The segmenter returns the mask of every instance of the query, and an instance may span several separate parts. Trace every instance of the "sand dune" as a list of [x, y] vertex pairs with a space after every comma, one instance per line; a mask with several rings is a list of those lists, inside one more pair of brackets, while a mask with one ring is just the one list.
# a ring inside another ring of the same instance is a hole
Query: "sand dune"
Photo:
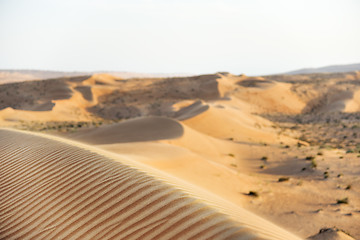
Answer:
[[355, 239], [351, 237], [342, 231], [334, 228], [331, 228], [327, 229], [321, 229], [319, 233], [309, 238], [309, 240], [353, 240]]
[[323, 107], [318, 111], [322, 113], [341, 112], [358, 112], [360, 109], [360, 90], [353, 91], [354, 89], [350, 90], [338, 91], [334, 91], [331, 95], [329, 94], [326, 98], [326, 102]]
[[291, 140], [277, 134], [271, 127], [271, 123], [263, 118], [251, 114], [240, 109], [229, 107], [224, 103], [222, 104], [213, 104], [209, 106], [207, 110], [197, 115], [183, 121], [184, 124], [198, 131], [217, 138], [224, 139], [233, 139], [233, 141], [248, 142], [263, 142], [270, 143], [284, 141], [291, 142]]
[[[92, 76], [84, 76], [0, 85], [0, 119], [7, 121], [6, 125], [11, 125], [15, 121], [31, 121], [35, 120], [44, 121], [91, 121], [95, 118], [111, 120], [126, 119], [143, 116], [165, 116], [184, 120], [192, 118], [200, 114], [204, 115], [214, 115], [213, 112], [217, 111], [229, 119], [237, 115], [238, 123], [244, 123], [248, 129], [246, 134], [259, 132], [247, 123], [254, 121], [262, 126], [264, 121], [252, 114], [271, 114], [275, 113], [288, 114], [310, 113], [345, 112], [355, 112], [360, 109], [359, 90], [357, 84], [359, 77], [357, 73], [330, 76], [326, 75], [327, 81], [317, 81], [318, 76], [299, 76], [299, 80], [294, 80], [292, 76], [248, 77], [244, 75], [237, 76], [226, 73], [217, 73], [192, 77], [160, 79], [138, 79], [126, 80], [106, 74], [96, 74]], [[210, 106], [217, 107], [224, 107], [224, 110], [211, 108], [208, 112]], [[312, 78], [316, 79], [313, 84], [309, 84]], [[236, 120], [228, 120], [232, 123]]]
[[[226, 202], [192, 186], [188, 192], [186, 184], [180, 184], [184, 190], [180, 190], [167, 176], [138, 164], [134, 164], [137, 170], [127, 165], [132, 161], [118, 155], [116, 162], [86, 146], [40, 135], [0, 129], [1, 164], [0, 205], [2, 210], [0, 217], [0, 237], [8, 239], [26, 238], [47, 239], [59, 238], [64, 239], [156, 239], [184, 238], [191, 239], [299, 239], [289, 233], [262, 219], [234, 205], [226, 205]], [[199, 201], [197, 196], [205, 196], [204, 200]], [[194, 189], [197, 194], [191, 194]], [[144, 170], [151, 175], [144, 174]]]
[[273, 113], [279, 112], [284, 113], [291, 114], [296, 113], [300, 113], [305, 106], [305, 103], [293, 92], [291, 88], [291, 84], [278, 82], [268, 81], [262, 78], [247, 78], [236, 82], [240, 87], [238, 91], [234, 92], [234, 96], [258, 107], [258, 112]]
[[[177, 121], [173, 119], [162, 117], [144, 117], [130, 120], [105, 126], [102, 126], [95, 129], [80, 131], [76, 133], [67, 135], [67, 138], [76, 140], [88, 144], [106, 146], [107, 149], [113, 149], [117, 152], [116, 148], [121, 148], [118, 144], [140, 142], [140, 143], [151, 142], [168, 144], [186, 149], [205, 157], [216, 160], [222, 157], [226, 152], [233, 152], [234, 148], [242, 149], [238, 146], [234, 146], [233, 142], [226, 141], [209, 136], [190, 127], [186, 124]], [[135, 148], [138, 148], [140, 151], [147, 146], [141, 145], [131, 145]], [[139, 150], [133, 149], [133, 153]], [[222, 150], [218, 151], [220, 147]]]
[[[244, 228], [252, 234], [267, 239], [290, 239], [283, 230], [256, 216], [250, 212], [256, 213], [303, 237], [314, 235], [320, 228], [336, 226], [358, 237], [359, 231], [353, 223], [359, 219], [358, 137], [360, 133], [358, 124], [360, 104], [359, 73], [297, 75], [253, 77], [238, 76], [227, 73], [218, 73], [191, 77], [171, 78], [123, 79], [106, 74], [26, 82], [0, 85], [0, 125], [58, 134], [67, 139], [2, 130], [0, 135], [6, 156], [0, 159], [14, 161], [5, 163], [12, 171], [0, 173], [7, 185], [1, 185], [0, 190], [7, 194], [0, 203], [7, 212], [1, 216], [3, 227], [0, 238], [35, 235], [44, 236], [77, 236], [98, 231], [97, 222], [86, 222], [94, 214], [99, 216], [97, 200], [91, 196], [87, 202], [88, 193], [102, 195], [106, 202], [104, 219], [110, 217], [97, 233], [110, 235], [147, 232], [145, 225], [153, 224], [156, 229], [166, 225], [161, 221], [150, 222], [139, 213], [132, 216], [132, 208], [122, 208], [113, 197], [112, 180], [120, 187], [120, 180], [105, 177], [98, 181], [93, 174], [107, 174], [102, 166], [109, 166], [114, 175], [128, 179], [123, 173], [134, 168], [141, 172], [132, 174], [137, 180], [147, 176], [156, 182], [155, 187], [163, 188], [183, 195], [226, 219], [226, 223], [220, 225], [230, 229]], [[206, 225], [213, 221], [211, 217], [196, 223], [189, 236], [196, 231], [198, 226], [216, 231], [217, 226]], [[117, 233], [118, 225], [112, 221], [124, 221], [127, 215], [132, 220], [130, 224], [135, 230], [123, 228]], [[80, 187], [80, 193], [72, 192], [70, 177], [92, 188]], [[37, 164], [36, 156], [46, 156], [50, 165]], [[167, 207], [154, 200], [159, 208], [156, 216], [168, 216], [159, 210]], [[95, 206], [88, 211], [81, 208], [83, 202]], [[348, 204], [337, 204], [337, 199], [351, 199]], [[131, 211], [120, 220], [116, 212]], [[20, 217], [34, 215], [31, 223]], [[330, 235], [339, 238], [346, 233], [336, 232]], [[65, 175], [66, 186], [59, 183]], [[171, 236], [187, 231], [185, 227]], [[328, 232], [322, 232], [316, 237], [327, 236]], [[141, 223], [139, 228], [135, 227], [138, 217]], [[41, 194], [32, 202], [30, 197]], [[133, 189], [141, 183], [134, 181]], [[145, 199], [134, 197], [139, 203]], [[280, 183], [279, 178], [290, 179]], [[65, 168], [70, 161], [73, 167]], [[146, 191], [153, 192], [153, 185]], [[144, 198], [151, 200], [151, 193]], [[40, 207], [45, 202], [44, 212]], [[20, 210], [19, 206], [25, 206], [25, 210]], [[307, 156], [315, 161], [306, 160]], [[52, 199], [52, 204], [45, 199]]]
[[151, 117], [147, 118], [139, 118], [98, 128], [80, 132], [73, 135], [70, 137], [73, 139], [92, 144], [107, 144], [127, 142], [133, 142], [152, 141], [164, 139], [168, 139], [177, 138], [182, 136], [184, 131], [181, 124], [171, 119], [159, 117]]
[[156, 78], [174, 77], [178, 76], [179, 77], [183, 76], [183, 77], [192, 75], [193, 74], [179, 73], [169, 74], [163, 73], [141, 73], [131, 72], [109, 71], [85, 72], [63, 72], [55, 71], [33, 70], [0, 70], [0, 84], [5, 83], [9, 83], [27, 81], [38, 80], [42, 80], [54, 78], [69, 77], [89, 75], [98, 74], [110, 74], [117, 77], [126, 79], [133, 78], [151, 78], [158, 77]]
[[174, 117], [179, 120], [185, 120], [193, 117], [196, 116], [209, 109], [209, 105], [200, 100], [196, 101], [184, 101], [177, 103], [172, 106], [176, 112], [175, 113], [173, 117]]

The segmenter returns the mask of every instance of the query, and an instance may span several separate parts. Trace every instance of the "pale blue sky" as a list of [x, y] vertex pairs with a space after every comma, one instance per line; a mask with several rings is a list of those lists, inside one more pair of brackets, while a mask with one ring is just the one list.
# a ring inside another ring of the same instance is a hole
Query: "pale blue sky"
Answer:
[[0, 0], [0, 69], [34, 69], [76, 71], [86, 71], [107, 70], [164, 73], [211, 73], [219, 71], [227, 71], [237, 74], [243, 73], [251, 75], [275, 73], [306, 67], [316, 67], [334, 64], [360, 63], [360, 1], [354, 0], [180, 0]]

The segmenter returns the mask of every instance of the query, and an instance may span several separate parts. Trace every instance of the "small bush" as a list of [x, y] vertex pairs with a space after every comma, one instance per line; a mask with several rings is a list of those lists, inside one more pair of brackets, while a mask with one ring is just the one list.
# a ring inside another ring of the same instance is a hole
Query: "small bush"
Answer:
[[314, 158], [311, 162], [311, 168], [317, 168], [317, 164]]
[[307, 160], [314, 160], [316, 158], [313, 156], [308, 156], [304, 159]]
[[235, 155], [231, 153], [229, 153], [228, 156], [233, 157], [235, 157]]
[[290, 178], [288, 177], [281, 177], [278, 179], [278, 183], [279, 182], [289, 181]]
[[261, 159], [261, 160], [266, 161], [268, 160], [268, 157], [267, 156], [263, 156]]
[[349, 202], [348, 197], [346, 197], [342, 199], [337, 199], [337, 204], [348, 204]]
[[326, 171], [322, 174], [324, 175], [324, 179], [327, 179], [329, 176], [329, 172]]
[[345, 190], [350, 190], [351, 189], [351, 185], [350, 184], [346, 186]]
[[249, 193], [247, 195], [255, 197], [258, 197], [260, 195], [255, 191], [249, 191]]

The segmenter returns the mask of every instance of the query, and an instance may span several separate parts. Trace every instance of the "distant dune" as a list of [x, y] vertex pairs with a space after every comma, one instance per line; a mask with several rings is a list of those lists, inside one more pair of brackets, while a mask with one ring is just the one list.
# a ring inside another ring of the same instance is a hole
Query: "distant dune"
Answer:
[[337, 65], [333, 65], [316, 68], [305, 68], [297, 70], [286, 72], [282, 74], [301, 74], [320, 73], [336, 73], [345, 72], [360, 71], [360, 63], [356, 63], [358, 64], [353, 64]]
[[173, 73], [175, 74], [151, 73], [143, 73], [129, 72], [107, 71], [78, 72], [47, 71], [43, 70], [9, 70], [3, 69], [5, 70], [0, 70], [0, 84], [5, 83], [18, 82], [32, 80], [40, 80], [56, 78], [69, 77], [82, 76], [96, 74], [101, 74], [103, 73], [110, 74], [117, 77], [125, 79], [132, 78], [150, 78], [173, 77], [188, 76], [192, 74]]

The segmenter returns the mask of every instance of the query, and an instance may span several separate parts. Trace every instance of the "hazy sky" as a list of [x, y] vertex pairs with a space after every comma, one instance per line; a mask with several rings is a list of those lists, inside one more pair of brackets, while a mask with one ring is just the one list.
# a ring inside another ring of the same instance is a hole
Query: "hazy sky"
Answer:
[[227, 71], [237, 74], [243, 73], [251, 75], [282, 72], [305, 67], [317, 67], [326, 65], [356, 63], [360, 63], [360, 0], [210, 0], [0, 0], [0, 69], [33, 69], [79, 71], [110, 70], [161, 73], [211, 73], [219, 71]]

